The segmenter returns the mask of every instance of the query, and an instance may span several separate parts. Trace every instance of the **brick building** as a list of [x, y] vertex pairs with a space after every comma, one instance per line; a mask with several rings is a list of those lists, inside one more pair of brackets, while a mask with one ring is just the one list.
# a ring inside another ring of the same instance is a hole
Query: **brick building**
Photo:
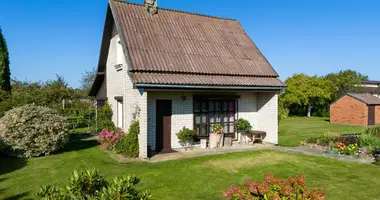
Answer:
[[342, 124], [363, 125], [361, 126], [376, 125], [380, 125], [380, 98], [378, 98], [369, 93], [349, 93], [339, 99], [330, 106], [330, 119], [331, 123]]

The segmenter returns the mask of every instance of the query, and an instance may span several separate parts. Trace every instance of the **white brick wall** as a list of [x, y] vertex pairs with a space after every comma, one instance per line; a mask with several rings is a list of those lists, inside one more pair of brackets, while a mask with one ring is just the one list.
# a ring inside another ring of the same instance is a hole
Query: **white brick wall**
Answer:
[[[156, 147], [156, 100], [160, 99], [163, 100], [172, 100], [171, 135], [171, 148], [177, 148], [182, 147], [178, 143], [178, 139], [176, 133], [185, 126], [191, 129], [193, 128], [193, 98], [191, 93], [173, 92], [148, 92], [148, 143], [154, 151]], [[183, 94], [186, 96], [186, 100], [182, 101], [181, 97]]]
[[125, 88], [125, 70], [117, 71], [116, 72], [115, 66], [117, 63], [117, 48], [119, 37], [116, 32], [115, 26], [113, 29], [113, 36], [110, 43], [109, 53], [108, 55], [106, 67], [106, 75], [105, 79], [106, 81], [107, 91], [108, 103], [111, 105], [113, 113], [112, 120], [116, 126], [117, 123], [117, 102], [115, 99], [116, 96], [123, 96]]
[[238, 108], [237, 119], [242, 118], [248, 120], [254, 129], [257, 128], [258, 119], [257, 100], [257, 93], [242, 93], [238, 94], [240, 97], [240, 99], [238, 99]]
[[[125, 59], [122, 60], [124, 66], [122, 71], [116, 71], [114, 66], [119, 62], [117, 58], [117, 47], [119, 38], [114, 27], [114, 36], [111, 40], [108, 58], [107, 61], [106, 78], [107, 96], [114, 113], [112, 119], [115, 124], [117, 123], [117, 103], [115, 96], [124, 96], [124, 130], [127, 131], [131, 123], [133, 114], [137, 105], [140, 109], [140, 132], [139, 137], [140, 153], [140, 157], [147, 158], [147, 146], [150, 145], [155, 151], [156, 141], [156, 100], [161, 99], [172, 100], [172, 105], [171, 144], [172, 148], [180, 148], [176, 134], [181, 129], [185, 126], [188, 128], [193, 128], [193, 94], [190, 92], [147, 92], [143, 90], [139, 90], [135, 88], [127, 72], [128, 67]], [[255, 129], [263, 130], [267, 131], [266, 142], [277, 144], [278, 140], [277, 112], [278, 106], [277, 102], [278, 98], [277, 93], [239, 93], [240, 98], [238, 101], [238, 110], [237, 117], [246, 119], [252, 124]], [[184, 93], [186, 100], [182, 101], [181, 97]]]
[[[128, 68], [127, 61], [123, 58], [118, 60], [118, 55], [117, 51], [119, 43], [119, 37], [115, 27], [113, 27], [112, 39], [111, 39], [109, 51], [106, 68], [106, 81], [107, 93], [108, 101], [112, 108], [113, 113], [112, 120], [116, 126], [117, 122], [117, 102], [115, 99], [116, 96], [123, 96], [123, 130], [128, 131], [130, 125], [135, 111], [135, 107], [137, 106], [141, 109], [139, 121], [140, 123], [139, 146], [140, 146], [140, 157], [145, 158], [147, 157], [147, 93], [144, 91], [135, 89], [133, 84], [127, 72]], [[121, 61], [123, 65], [123, 70], [117, 72], [114, 65], [120, 64]]]
[[267, 135], [264, 141], [269, 143], [278, 144], [278, 95], [277, 93], [269, 92], [258, 93], [258, 128], [259, 130], [263, 130], [267, 132]]

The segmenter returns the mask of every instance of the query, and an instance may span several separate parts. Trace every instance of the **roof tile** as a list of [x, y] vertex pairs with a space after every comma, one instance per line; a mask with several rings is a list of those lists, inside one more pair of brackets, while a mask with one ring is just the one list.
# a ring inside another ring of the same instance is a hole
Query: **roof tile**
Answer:
[[278, 75], [251, 40], [237, 21], [165, 9], [160, 9], [158, 14], [153, 16], [147, 15], [143, 5], [110, 0], [110, 4], [112, 11], [120, 26], [121, 34], [131, 58], [132, 65], [130, 70], [134, 72], [190, 73], [197, 74], [230, 75], [244, 75], [257, 76], [278, 77]]
[[285, 84], [276, 78], [268, 77], [262, 77], [240, 76], [232, 76], [210, 75], [205, 75], [183, 74], [179, 74], [157, 73], [136, 72], [131, 74], [136, 84], [150, 84], [173, 85], [194, 85], [217, 86], [233, 86], [256, 87], [285, 87]]

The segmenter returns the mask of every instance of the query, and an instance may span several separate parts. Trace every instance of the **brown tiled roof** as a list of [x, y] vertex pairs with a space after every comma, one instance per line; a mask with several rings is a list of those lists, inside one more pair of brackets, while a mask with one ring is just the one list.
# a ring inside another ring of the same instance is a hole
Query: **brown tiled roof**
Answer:
[[378, 98], [369, 93], [347, 93], [347, 95], [352, 97], [368, 105], [380, 105], [380, 98]]
[[182, 74], [154, 73], [143, 73], [137, 72], [132, 74], [136, 84], [153, 84], [176, 85], [196, 85], [219, 86], [243, 86], [266, 87], [282, 87], [285, 85], [276, 78], [268, 77], [258, 77], [244, 76], [238, 77], [234, 76], [212, 75], [204, 75]]
[[152, 16], [147, 14], [143, 5], [114, 0], [109, 0], [109, 6], [107, 13], [101, 48], [97, 74], [89, 94], [94, 97], [98, 92], [104, 80], [105, 71], [112, 26], [114, 22], [121, 38], [121, 42], [125, 49], [131, 62], [127, 70], [132, 77], [132, 81], [137, 84], [178, 85], [193, 85], [212, 86], [271, 87], [277, 89], [285, 87], [284, 83], [277, 79], [278, 75], [246, 33], [240, 24], [235, 20], [221, 18], [160, 8], [158, 14]]
[[240, 24], [235, 20], [226, 19], [184, 12], [165, 9], [160, 9], [158, 14], [151, 16], [146, 13], [145, 7], [139, 4], [127, 3], [118, 1], [110, 0], [110, 7], [120, 30], [129, 54], [132, 64], [130, 70], [133, 72], [141, 71], [150, 72], [175, 72], [220, 75], [247, 75], [258, 76], [277, 77], [278, 75], [245, 32]]

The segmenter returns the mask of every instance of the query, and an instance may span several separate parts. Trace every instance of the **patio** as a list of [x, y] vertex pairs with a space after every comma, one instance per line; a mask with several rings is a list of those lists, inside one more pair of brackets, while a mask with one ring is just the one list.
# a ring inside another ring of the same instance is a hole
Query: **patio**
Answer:
[[241, 152], [254, 150], [273, 149], [274, 145], [270, 144], [265, 144], [255, 143], [254, 145], [250, 144], [245, 144], [241, 145], [240, 143], [233, 143], [233, 145], [229, 147], [213, 148], [200, 148], [200, 145], [197, 145], [190, 149], [185, 150], [184, 148], [177, 148], [173, 149], [170, 151], [163, 151], [154, 155], [147, 161], [152, 162], [159, 162], [163, 161], [180, 159], [187, 158], [197, 157], [211, 155], [219, 154], [223, 154], [237, 152]]

